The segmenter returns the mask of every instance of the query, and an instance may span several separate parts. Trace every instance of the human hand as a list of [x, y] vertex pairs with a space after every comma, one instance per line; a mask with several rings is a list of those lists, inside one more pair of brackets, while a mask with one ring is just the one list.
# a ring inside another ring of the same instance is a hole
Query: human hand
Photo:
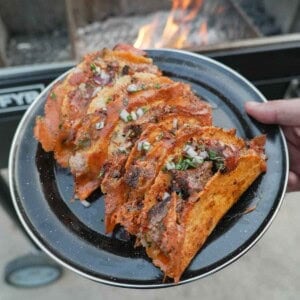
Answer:
[[249, 102], [245, 103], [245, 108], [248, 114], [260, 122], [267, 124], [276, 124], [281, 125], [285, 136], [287, 140], [290, 162], [290, 167], [288, 181], [288, 191], [300, 191], [300, 99], [293, 99], [289, 100], [280, 100], [270, 101], [265, 103]]

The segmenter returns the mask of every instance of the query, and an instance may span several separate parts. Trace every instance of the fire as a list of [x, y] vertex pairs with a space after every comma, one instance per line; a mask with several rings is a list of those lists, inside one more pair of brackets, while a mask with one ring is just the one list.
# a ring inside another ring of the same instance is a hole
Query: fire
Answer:
[[206, 21], [204, 22], [200, 25], [199, 34], [199, 35], [202, 39], [203, 44], [206, 45], [208, 44], [207, 31], [207, 23]]
[[[135, 47], [140, 48], [162, 48], [166, 47], [173, 48], [184, 48], [192, 45], [189, 41], [189, 37], [192, 30], [193, 24], [197, 18], [203, 5], [203, 0], [173, 0], [172, 4], [172, 8], [167, 18], [163, 20], [157, 15], [151, 23], [140, 28], [137, 40], [134, 44]], [[207, 27], [207, 23], [205, 19], [201, 24], [197, 33], [198, 44], [208, 44]]]
[[144, 26], [141, 28], [140, 28], [137, 40], [135, 41], [134, 46], [137, 48], [146, 48], [153, 47], [152, 45], [152, 41], [153, 41], [155, 36], [155, 32], [159, 24], [158, 17], [157, 17], [155, 18], [154, 18], [153, 22]]

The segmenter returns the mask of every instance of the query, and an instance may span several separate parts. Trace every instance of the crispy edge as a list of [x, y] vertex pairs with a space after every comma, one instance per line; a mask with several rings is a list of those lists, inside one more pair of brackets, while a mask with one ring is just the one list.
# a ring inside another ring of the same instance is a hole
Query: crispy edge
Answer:
[[175, 283], [179, 281], [182, 274], [196, 254], [203, 245], [210, 234], [222, 218], [254, 181], [265, 169], [265, 161], [259, 156], [252, 153], [240, 157], [236, 169], [228, 173], [223, 174], [219, 172], [212, 177], [205, 187], [203, 191], [199, 193], [199, 201], [185, 207], [181, 222], [181, 226], [184, 230], [184, 238], [183, 243], [179, 246], [182, 250], [176, 252], [176, 262], [171, 255], [169, 258], [162, 253], [156, 245], [153, 249], [147, 249], [147, 254], [153, 259], [153, 263], [164, 271], [166, 275], [174, 279]]

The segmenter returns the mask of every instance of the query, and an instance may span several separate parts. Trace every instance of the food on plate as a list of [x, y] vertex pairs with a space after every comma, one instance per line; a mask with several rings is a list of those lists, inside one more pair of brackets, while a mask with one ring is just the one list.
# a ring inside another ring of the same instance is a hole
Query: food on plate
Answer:
[[88, 55], [62, 82], [57, 84], [49, 95], [45, 107], [45, 117], [38, 118], [35, 130], [35, 135], [46, 151], [54, 151], [56, 161], [64, 167], [69, 167], [75, 179], [75, 195], [81, 200], [86, 199], [94, 190], [98, 188], [102, 180], [102, 173], [107, 159], [119, 151], [119, 147], [125, 147], [118, 138], [122, 139], [123, 130], [140, 118], [147, 119], [155, 123], [155, 111], [162, 112], [156, 109], [161, 104], [169, 105], [171, 111], [175, 105], [187, 111], [192, 111], [208, 122], [202, 122], [208, 126], [211, 121], [210, 108], [205, 102], [201, 102], [192, 92], [188, 85], [176, 82], [162, 75], [158, 68], [152, 64], [152, 60], [146, 57], [143, 51], [130, 47], [119, 45], [113, 51], [105, 49], [97, 53]]
[[[165, 156], [174, 145], [178, 136], [181, 132], [181, 129], [193, 125], [204, 126], [211, 123], [211, 119], [194, 113], [193, 111], [184, 111], [179, 107], [173, 107], [170, 113], [168, 105], [164, 107], [160, 113], [155, 113], [157, 122], [152, 124], [149, 121], [146, 128], [132, 147], [130, 147], [131, 151], [120, 156], [114, 156], [109, 169], [105, 176], [101, 186], [102, 191], [106, 194], [105, 200], [106, 214], [106, 228], [109, 233], [117, 223], [121, 224], [130, 234], [137, 234], [139, 226], [136, 222], [140, 209], [143, 205], [143, 198], [144, 194], [153, 182], [162, 163]], [[135, 124], [135, 128], [141, 124], [139, 122]], [[115, 175], [117, 170], [119, 170], [118, 176]]]
[[67, 74], [65, 78], [55, 84], [46, 101], [44, 117], [37, 117], [34, 132], [35, 136], [46, 152], [53, 151], [56, 161], [63, 167], [68, 167], [74, 177], [75, 187], [75, 197], [84, 201], [99, 187], [105, 195], [105, 224], [107, 233], [112, 232], [117, 224], [122, 225], [128, 233], [136, 236], [136, 245], [144, 246], [148, 255], [159, 268], [169, 277], [178, 282], [182, 274], [222, 217], [261, 173], [266, 171], [264, 150], [265, 136], [259, 136], [248, 142], [236, 136], [234, 129], [226, 130], [213, 126], [211, 108], [207, 102], [197, 96], [188, 84], [174, 81], [162, 74], [145, 52], [128, 45], [120, 44], [112, 50], [107, 49], [87, 55], [82, 62]]
[[143, 206], [139, 215], [139, 225], [138, 240], [146, 249], [147, 253], [152, 259], [154, 264], [160, 267], [168, 277], [173, 278], [177, 282], [185, 269], [204, 242], [223, 216], [239, 198], [242, 194], [261, 173], [266, 171], [265, 157], [263, 147], [265, 140], [264, 136], [258, 137], [247, 143], [236, 136], [234, 130], [226, 131], [220, 128], [191, 126], [184, 129], [171, 151], [165, 156], [164, 161], [154, 182], [145, 194]]

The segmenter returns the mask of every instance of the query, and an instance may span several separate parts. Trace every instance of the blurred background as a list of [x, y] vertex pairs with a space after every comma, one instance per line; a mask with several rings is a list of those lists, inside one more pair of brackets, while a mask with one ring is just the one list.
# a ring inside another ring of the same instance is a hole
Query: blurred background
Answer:
[[86, 52], [112, 46], [119, 42], [125, 42], [133, 44], [139, 47], [150, 48], [157, 47], [182, 48], [192, 50], [206, 51], [214, 49], [225, 49], [235, 47], [239, 48], [251, 44], [266, 44], [281, 41], [299, 40], [300, 23], [299, 6], [299, 0], [276, 1], [278, 0], [158, 0], [149, 1], [137, 0], [102, 0], [64, 0], [0, 0], [0, 66], [26, 65], [55, 62], [69, 61], [80, 57]]
[[229, 299], [300, 299], [300, 255], [298, 249], [300, 238], [300, 226], [299, 193], [288, 194], [276, 219], [261, 241], [243, 257], [225, 269], [205, 279], [174, 288], [155, 290], [129, 290], [111, 287], [92, 282], [62, 268], [39, 252], [30, 241], [20, 226], [12, 206], [7, 184], [7, 170], [10, 145], [17, 126], [27, 108], [47, 84], [74, 65], [85, 53], [107, 47], [111, 47], [120, 42], [130, 43], [141, 48], [170, 48], [183, 49], [209, 56], [235, 69], [247, 78], [270, 100], [275, 99], [300, 97], [300, 0], [156, 0], [150, 1], [134, 0], [0, 0], [0, 193], [0, 271], [2, 276], [0, 282], [0, 300], [38, 297], [42, 299], [52, 299], [56, 297], [75, 300], [84, 298], [91, 299], [164, 299], [169, 296], [178, 299]]

